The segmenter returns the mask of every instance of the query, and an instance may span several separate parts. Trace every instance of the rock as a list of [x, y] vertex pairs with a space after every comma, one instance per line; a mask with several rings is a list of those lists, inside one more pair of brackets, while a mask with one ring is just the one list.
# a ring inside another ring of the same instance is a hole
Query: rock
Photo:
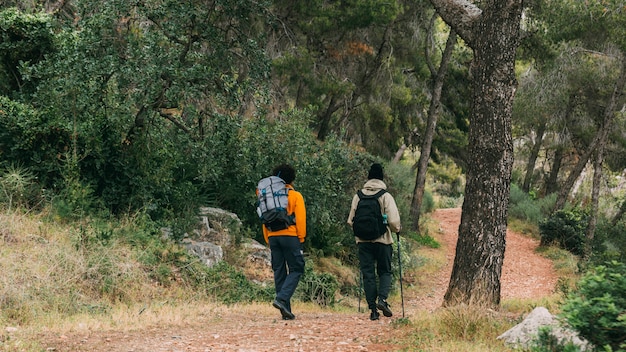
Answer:
[[576, 332], [562, 325], [560, 321], [553, 316], [545, 307], [537, 307], [519, 324], [510, 329], [496, 338], [504, 341], [508, 346], [515, 348], [522, 348], [526, 349], [531, 347], [533, 343], [537, 341], [540, 328], [545, 327], [550, 327], [552, 336], [556, 337], [561, 344], [571, 343], [579, 347], [581, 351], [591, 350], [590, 344], [586, 341], [578, 336]]
[[[273, 273], [271, 269], [271, 254], [268, 247], [252, 239], [245, 238], [237, 240], [233, 237], [240, 234], [242, 224], [237, 215], [222, 209], [209, 207], [202, 207], [199, 211], [199, 219], [197, 228], [190, 233], [185, 235], [182, 244], [189, 253], [197, 257], [210, 268], [223, 260], [227, 251], [229, 255], [244, 259], [239, 263], [245, 276], [252, 281], [263, 284], [273, 279]], [[173, 237], [170, 229], [164, 227], [161, 231], [164, 239], [172, 239]]]
[[202, 207], [199, 212], [201, 227], [195, 231], [195, 236], [203, 240], [208, 241], [221, 246], [228, 246], [232, 243], [231, 232], [238, 233], [242, 227], [242, 223], [236, 214], [227, 211], [219, 208], [209, 207]]
[[209, 242], [198, 242], [188, 239], [183, 241], [184, 247], [191, 253], [198, 257], [203, 263], [209, 267], [211, 267], [223, 260], [223, 252], [222, 247]]

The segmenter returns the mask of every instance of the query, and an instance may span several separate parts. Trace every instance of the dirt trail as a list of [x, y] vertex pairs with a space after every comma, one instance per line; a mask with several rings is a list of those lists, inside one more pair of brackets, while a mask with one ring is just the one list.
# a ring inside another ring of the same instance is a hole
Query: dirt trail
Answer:
[[[390, 300], [395, 316], [370, 322], [368, 313], [338, 313], [327, 311], [299, 313], [296, 301], [293, 307], [298, 319], [291, 321], [277, 319], [278, 312], [273, 309], [251, 312], [238, 308], [220, 308], [211, 314], [190, 317], [182, 323], [171, 326], [157, 326], [135, 331], [118, 330], [114, 331], [79, 331], [61, 336], [48, 333], [42, 339], [48, 351], [147, 352], [263, 351], [387, 351], [397, 347], [387, 342], [394, 330], [390, 323], [401, 314], [400, 299]], [[522, 235], [508, 231], [502, 279], [502, 298], [535, 298], [550, 295], [554, 289], [557, 279], [551, 262], [535, 253], [538, 242]], [[440, 231], [434, 235], [445, 250], [445, 263], [431, 281], [433, 286], [428, 289], [416, 290], [405, 288], [405, 314], [409, 318], [419, 310], [431, 311], [441, 306], [450, 275], [453, 261], [461, 210], [457, 208], [436, 210], [431, 217], [439, 223]]]

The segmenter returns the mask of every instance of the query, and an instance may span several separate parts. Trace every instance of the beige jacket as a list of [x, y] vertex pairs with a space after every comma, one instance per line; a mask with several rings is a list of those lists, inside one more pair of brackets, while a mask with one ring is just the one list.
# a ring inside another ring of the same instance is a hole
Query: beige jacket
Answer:
[[[378, 239], [369, 241], [363, 240], [355, 236], [356, 242], [377, 242], [387, 244], [393, 244], [393, 238], [392, 234], [400, 231], [401, 229], [400, 215], [394, 198], [390, 193], [386, 192], [378, 199], [380, 203], [382, 212], [387, 215], [387, 232]], [[367, 195], [372, 195], [376, 193], [381, 189], [387, 189], [386, 185], [382, 180], [374, 179], [370, 179], [363, 185], [362, 192]], [[350, 212], [348, 216], [347, 223], [352, 226], [357, 205], [359, 201], [359, 197], [355, 194], [352, 200]]]

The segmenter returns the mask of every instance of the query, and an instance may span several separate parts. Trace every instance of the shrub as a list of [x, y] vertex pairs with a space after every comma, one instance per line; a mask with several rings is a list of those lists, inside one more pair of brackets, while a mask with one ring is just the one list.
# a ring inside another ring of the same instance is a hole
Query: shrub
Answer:
[[570, 326], [586, 339], [597, 347], [605, 349], [609, 346], [612, 351], [624, 350], [626, 346], [626, 295], [626, 264], [613, 261], [597, 267], [587, 273], [579, 282], [577, 288], [569, 294], [562, 308], [562, 315]]
[[608, 261], [615, 260], [623, 263], [626, 262], [626, 236], [623, 235], [626, 233], [626, 223], [622, 221], [615, 224], [614, 225], [604, 219], [603, 221], [599, 221], [594, 237], [591, 261], [598, 263], [602, 263]]
[[0, 174], [0, 202], [6, 203], [10, 210], [14, 206], [20, 207], [21, 206], [28, 207], [39, 201], [39, 196], [35, 181], [36, 181], [36, 177], [28, 169], [12, 166], [8, 166], [4, 172]]
[[455, 164], [453, 160], [445, 158], [438, 163], [431, 162], [428, 169], [428, 173], [432, 178], [434, 182], [433, 188], [434, 192], [443, 196], [458, 197], [463, 194], [465, 185], [462, 169]]
[[549, 212], [553, 205], [556, 199], [556, 195], [554, 194], [547, 197], [538, 199], [532, 195], [524, 192], [515, 184], [511, 184], [509, 208], [508, 213], [510, 218], [517, 219], [535, 224], [541, 222]]
[[182, 276], [196, 289], [202, 291], [209, 296], [225, 304], [231, 304], [240, 302], [269, 301], [273, 295], [274, 286], [265, 288], [248, 280], [241, 270], [223, 261], [210, 268], [197, 261], [180, 268]]
[[314, 271], [312, 263], [309, 262], [305, 267], [305, 271], [297, 288], [296, 295], [300, 300], [313, 302], [323, 306], [332, 306], [335, 302], [335, 295], [339, 289], [339, 283], [336, 277], [329, 273], [318, 273]]
[[588, 216], [584, 211], [577, 209], [571, 210], [559, 210], [546, 219], [540, 222], [539, 226], [541, 238], [541, 246], [555, 244], [567, 250], [576, 255], [582, 255], [584, 250], [585, 240], [585, 229], [587, 228]]

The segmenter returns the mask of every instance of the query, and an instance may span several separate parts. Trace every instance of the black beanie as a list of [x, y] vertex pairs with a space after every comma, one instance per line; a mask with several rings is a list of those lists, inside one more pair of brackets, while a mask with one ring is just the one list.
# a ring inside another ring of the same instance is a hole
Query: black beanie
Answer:
[[381, 164], [376, 163], [371, 166], [371, 167], [368, 174], [368, 179], [376, 179], [383, 180], [383, 168]]

